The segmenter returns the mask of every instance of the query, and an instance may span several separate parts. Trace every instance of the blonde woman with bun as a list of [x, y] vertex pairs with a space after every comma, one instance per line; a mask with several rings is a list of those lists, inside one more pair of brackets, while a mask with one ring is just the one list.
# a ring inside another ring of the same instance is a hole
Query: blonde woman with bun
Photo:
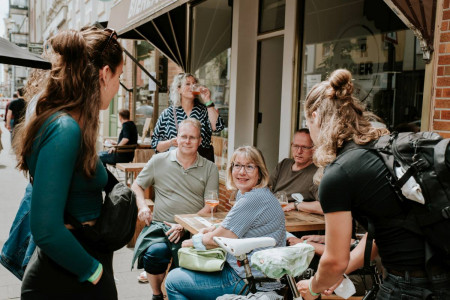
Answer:
[[315, 164], [320, 168], [324, 168], [323, 174], [315, 179], [320, 182], [319, 197], [325, 216], [325, 249], [320, 261], [317, 273], [311, 279], [298, 282], [297, 286], [304, 300], [317, 299], [321, 293], [330, 294], [343, 279], [343, 273], [347, 274], [363, 266], [364, 257], [365, 237], [351, 253], [349, 247], [352, 234], [352, 217], [367, 229], [368, 217], [374, 225], [376, 246], [373, 247], [372, 256], [378, 252], [387, 275], [377, 294], [377, 299], [426, 299], [426, 294], [432, 294], [434, 299], [450, 299], [450, 273], [437, 263], [432, 274], [425, 274], [425, 243], [423, 237], [399, 226], [388, 225], [386, 219], [402, 219], [406, 215], [387, 179], [388, 171], [381, 159], [374, 152], [357, 146], [367, 144], [390, 132], [384, 128], [375, 128], [371, 123], [373, 117], [353, 95], [352, 75], [348, 70], [339, 69], [331, 73], [328, 79], [314, 86], [306, 97], [304, 108], [307, 124], [316, 149], [313, 158]]

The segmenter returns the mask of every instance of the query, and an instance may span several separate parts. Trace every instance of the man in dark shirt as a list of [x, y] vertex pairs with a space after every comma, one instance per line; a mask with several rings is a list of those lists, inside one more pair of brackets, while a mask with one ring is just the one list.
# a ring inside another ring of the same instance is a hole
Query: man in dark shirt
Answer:
[[[313, 163], [314, 145], [311, 139], [309, 131], [306, 127], [295, 132], [291, 144], [292, 158], [283, 159], [277, 166], [275, 170], [271, 173], [269, 185], [273, 193], [284, 191], [287, 195], [290, 203], [284, 208], [284, 211], [296, 210], [320, 214], [323, 214], [318, 198], [317, 186], [313, 182], [313, 178], [318, 168]], [[296, 193], [302, 195], [302, 198], [293, 199], [292, 195]]]
[[[26, 103], [24, 99], [22, 98], [24, 92], [22, 88], [18, 90], [18, 92], [19, 98], [15, 100], [12, 101], [8, 107], [7, 117], [6, 124], [7, 129], [11, 131], [12, 135], [11, 138], [13, 138], [14, 134], [14, 129], [21, 121], [25, 112]], [[10, 121], [13, 120], [12, 122]]]
[[138, 135], [136, 126], [134, 122], [130, 120], [130, 111], [126, 109], [119, 110], [119, 120], [122, 124], [122, 128], [117, 142], [108, 140], [110, 145], [115, 145], [119, 146], [118, 150], [117, 147], [112, 147], [107, 151], [101, 151], [99, 154], [100, 159], [104, 165], [109, 164], [114, 165], [117, 163], [124, 163], [131, 162], [134, 157], [134, 149], [125, 149], [121, 150], [120, 146], [129, 145], [137, 145]]

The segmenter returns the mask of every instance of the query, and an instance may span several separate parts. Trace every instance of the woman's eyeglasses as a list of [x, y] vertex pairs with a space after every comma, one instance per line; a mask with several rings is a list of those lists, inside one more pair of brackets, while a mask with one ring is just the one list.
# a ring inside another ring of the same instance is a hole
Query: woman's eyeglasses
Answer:
[[247, 173], [252, 173], [257, 167], [258, 166], [250, 165], [244, 165], [232, 163], [232, 171], [234, 171], [239, 172], [243, 167]]

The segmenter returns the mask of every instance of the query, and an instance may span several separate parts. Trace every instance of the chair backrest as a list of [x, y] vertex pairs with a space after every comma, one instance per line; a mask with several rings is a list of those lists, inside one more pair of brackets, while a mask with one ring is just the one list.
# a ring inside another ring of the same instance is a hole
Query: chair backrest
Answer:
[[115, 148], [115, 152], [118, 153], [129, 153], [134, 152], [137, 146], [137, 144], [133, 144], [129, 145], [125, 145], [117, 146], [119, 145], [112, 146]]
[[134, 153], [134, 158], [132, 162], [135, 163], [140, 163], [144, 162], [144, 163], [148, 162], [155, 152], [153, 149], [136, 149]]
[[145, 121], [143, 128], [142, 136], [142, 140], [143, 142], [145, 138], [148, 133], [152, 131], [153, 128], [151, 128], [152, 122], [152, 118], [146, 118]]

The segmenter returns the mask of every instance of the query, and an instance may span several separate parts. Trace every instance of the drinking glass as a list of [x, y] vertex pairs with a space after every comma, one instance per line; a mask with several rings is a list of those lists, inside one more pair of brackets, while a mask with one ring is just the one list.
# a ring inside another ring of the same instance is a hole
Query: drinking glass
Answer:
[[199, 96], [201, 92], [202, 86], [203, 85], [197, 84], [192, 84], [191, 86], [191, 90], [193, 94], [194, 95]]
[[205, 195], [205, 204], [211, 207], [211, 216], [210, 220], [216, 220], [213, 215], [214, 207], [218, 206], [219, 203], [217, 191], [207, 191]]
[[282, 207], [283, 208], [288, 205], [288, 199], [285, 191], [280, 191], [276, 193], [275, 196], [279, 202]]

